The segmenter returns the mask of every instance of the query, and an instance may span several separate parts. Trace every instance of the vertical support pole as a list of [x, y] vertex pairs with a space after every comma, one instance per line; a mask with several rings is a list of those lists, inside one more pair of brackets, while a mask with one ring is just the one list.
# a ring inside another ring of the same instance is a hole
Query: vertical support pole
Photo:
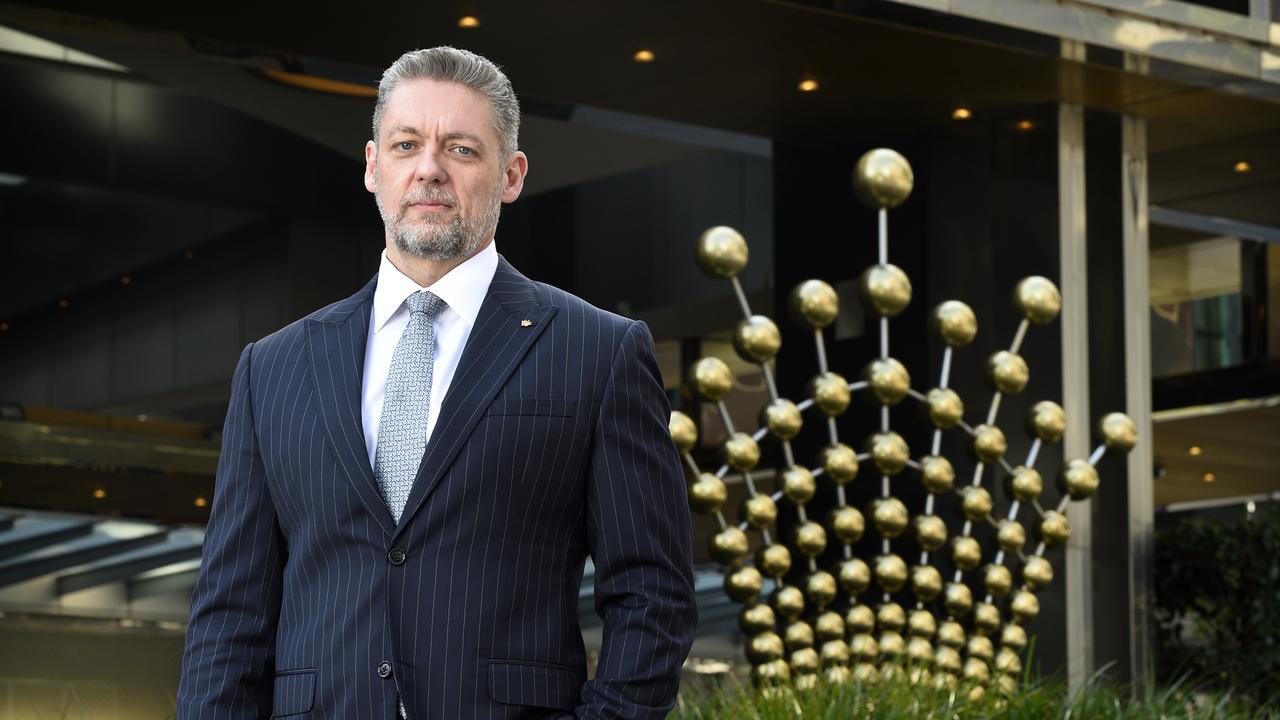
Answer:
[[[1065, 458], [1088, 457], [1090, 421], [1089, 397], [1087, 272], [1084, 109], [1079, 105], [1062, 102], [1059, 106], [1059, 212], [1060, 280], [1063, 302], [1060, 319], [1061, 332], [1063, 405], [1067, 420], [1063, 449]], [[1094, 669], [1091, 514], [1087, 503], [1069, 503], [1066, 512], [1072, 529], [1065, 553], [1065, 590], [1068, 691], [1074, 693], [1086, 683]], [[1062, 54], [1066, 60], [1082, 61], [1085, 49], [1081, 43], [1063, 41]]]

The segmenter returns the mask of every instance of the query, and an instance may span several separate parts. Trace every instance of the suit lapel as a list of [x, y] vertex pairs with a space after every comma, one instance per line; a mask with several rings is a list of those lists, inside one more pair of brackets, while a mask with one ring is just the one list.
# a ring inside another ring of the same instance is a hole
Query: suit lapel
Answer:
[[537, 338], [548, 325], [557, 310], [556, 306], [542, 304], [537, 300], [533, 283], [519, 273], [502, 257], [452, 380], [396, 532], [398, 534], [438, 485], [488, 406]]
[[371, 305], [377, 281], [376, 275], [360, 292], [330, 308], [318, 317], [307, 319], [308, 343], [311, 356], [312, 376], [325, 435], [341, 469], [366, 508], [389, 535], [394, 531], [395, 523], [382, 497], [369, 462], [362, 422], [362, 377]]

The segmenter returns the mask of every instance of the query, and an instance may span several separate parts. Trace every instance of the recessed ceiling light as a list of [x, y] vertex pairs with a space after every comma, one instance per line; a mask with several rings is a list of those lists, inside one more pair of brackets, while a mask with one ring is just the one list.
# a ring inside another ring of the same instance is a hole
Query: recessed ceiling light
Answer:
[[0, 332], [7, 332], [10, 328], [9, 322], [0, 322]]
[[1028, 132], [1034, 129], [1035, 125], [1031, 120], [1024, 119], [1019, 121], [1015, 124], [1015, 128], [1019, 131], [1024, 132]]
[[816, 92], [820, 87], [818, 82], [813, 79], [804, 79], [798, 85], [798, 89], [802, 92], [809, 93]]
[[94, 498], [98, 499], [102, 499], [106, 497], [106, 493], [105, 489], [101, 488], [96, 488], [92, 493]]
[[1203, 452], [1201, 447], [1197, 445], [1189, 446], [1188, 453], [1192, 456], [1200, 456]]
[[58, 306], [63, 309], [67, 309], [70, 304], [69, 298], [61, 298], [58, 302]]
[[473, 29], [479, 27], [480, 22], [476, 16], [462, 16], [458, 21], [458, 27], [465, 29]]
[[971, 110], [965, 107], [956, 107], [951, 114], [952, 119], [957, 120], [966, 120], [971, 119], [973, 114]]
[[645, 49], [640, 49], [633, 56], [633, 61], [640, 63], [652, 63], [655, 59], [655, 55], [652, 51]]
[[1234, 172], [1241, 174], [1252, 172], [1252, 167], [1249, 162], [1242, 160], [1235, 163], [1233, 167]]
[[1202, 480], [1207, 483], [1212, 483], [1216, 481], [1216, 475], [1211, 472], [1207, 472], [1202, 475]]
[[132, 280], [130, 275], [125, 275], [121, 277], [121, 285], [130, 285]]
[[204, 508], [207, 504], [207, 500], [202, 496], [197, 496], [194, 500], [194, 506], [200, 508]]

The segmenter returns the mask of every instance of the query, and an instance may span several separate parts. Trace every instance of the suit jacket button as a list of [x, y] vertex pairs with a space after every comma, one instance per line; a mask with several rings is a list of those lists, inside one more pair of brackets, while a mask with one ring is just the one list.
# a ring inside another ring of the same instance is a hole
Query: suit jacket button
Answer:
[[394, 548], [388, 554], [388, 558], [391, 564], [397, 566], [401, 565], [406, 561], [407, 555], [402, 549]]
[[392, 666], [390, 662], [384, 660], [378, 664], [377, 669], [378, 676], [384, 679], [389, 678], [392, 674]]

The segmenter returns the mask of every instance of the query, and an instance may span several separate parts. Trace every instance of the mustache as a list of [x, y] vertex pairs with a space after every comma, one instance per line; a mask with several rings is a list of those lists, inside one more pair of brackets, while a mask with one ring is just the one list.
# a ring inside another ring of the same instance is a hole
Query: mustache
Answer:
[[423, 203], [446, 204], [452, 207], [457, 207], [457, 199], [454, 195], [443, 189], [436, 187], [426, 187], [412, 192], [405, 196], [402, 205], [407, 208], [411, 205], [418, 203]]

